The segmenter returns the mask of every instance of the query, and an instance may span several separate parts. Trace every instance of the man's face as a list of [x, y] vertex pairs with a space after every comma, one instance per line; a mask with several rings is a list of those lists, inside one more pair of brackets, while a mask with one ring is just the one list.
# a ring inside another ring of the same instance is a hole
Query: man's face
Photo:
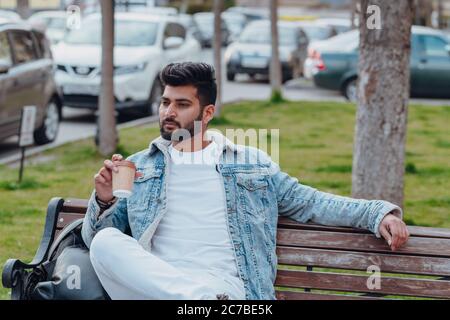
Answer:
[[[172, 135], [176, 130], [185, 129], [190, 132], [190, 137], [192, 137], [199, 132], [194, 132], [194, 121], [203, 121], [202, 109], [197, 94], [197, 89], [193, 86], [189, 85], [185, 86], [177, 86], [175, 87], [166, 85], [163, 94], [159, 110], [161, 136], [167, 140], [171, 140]], [[204, 128], [204, 124], [202, 122], [202, 129]]]

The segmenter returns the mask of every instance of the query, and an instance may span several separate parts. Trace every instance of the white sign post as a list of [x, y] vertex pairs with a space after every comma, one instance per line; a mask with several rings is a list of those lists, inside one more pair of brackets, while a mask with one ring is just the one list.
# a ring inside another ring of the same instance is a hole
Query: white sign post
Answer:
[[21, 148], [21, 158], [19, 176], [19, 183], [21, 183], [23, 174], [23, 166], [25, 155], [25, 150], [27, 146], [33, 145], [34, 141], [34, 137], [33, 137], [36, 115], [36, 106], [26, 106], [22, 108], [21, 123], [19, 139], [19, 145]]

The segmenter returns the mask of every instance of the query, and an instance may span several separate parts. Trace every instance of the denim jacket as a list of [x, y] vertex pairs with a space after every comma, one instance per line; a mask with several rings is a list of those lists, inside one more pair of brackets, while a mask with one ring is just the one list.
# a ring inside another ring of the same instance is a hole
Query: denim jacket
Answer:
[[[311, 222], [324, 225], [345, 226], [368, 229], [380, 237], [378, 230], [381, 221], [385, 215], [391, 212], [401, 218], [403, 213], [399, 207], [387, 201], [356, 199], [329, 194], [301, 184], [298, 180], [281, 171], [278, 165], [264, 152], [255, 148], [235, 144], [220, 134], [209, 129], [208, 136], [216, 142], [223, 151], [216, 169], [222, 175], [226, 201], [227, 226], [234, 250], [238, 273], [244, 284], [247, 299], [275, 299], [274, 283], [277, 269], [276, 242], [277, 221], [279, 216], [287, 217], [299, 222]], [[169, 160], [168, 147], [170, 142], [160, 137], [151, 142], [150, 147], [127, 158], [135, 163], [137, 171], [144, 174], [135, 180], [132, 196], [127, 199], [121, 199], [98, 217], [100, 209], [95, 199], [95, 189], [91, 196], [82, 229], [82, 236], [88, 248], [97, 231], [107, 227], [114, 227], [133, 236], [150, 253], [152, 237], [167, 208], [167, 180]]]

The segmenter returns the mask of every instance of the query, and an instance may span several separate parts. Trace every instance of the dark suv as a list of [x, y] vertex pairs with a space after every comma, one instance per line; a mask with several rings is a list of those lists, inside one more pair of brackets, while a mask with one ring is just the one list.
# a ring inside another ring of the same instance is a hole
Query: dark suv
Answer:
[[0, 23], [0, 140], [19, 134], [22, 108], [26, 106], [37, 106], [34, 136], [35, 144], [44, 144], [54, 141], [58, 132], [61, 116], [62, 102], [60, 93], [54, 79], [55, 68], [50, 49], [50, 44], [44, 34], [21, 24]]

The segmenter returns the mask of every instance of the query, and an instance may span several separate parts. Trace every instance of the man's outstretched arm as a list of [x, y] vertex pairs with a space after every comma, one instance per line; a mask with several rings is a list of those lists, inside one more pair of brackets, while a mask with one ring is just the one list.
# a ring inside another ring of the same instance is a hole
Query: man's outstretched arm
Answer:
[[402, 211], [400, 207], [387, 201], [358, 199], [340, 196], [320, 191], [314, 188], [299, 183], [297, 179], [290, 176], [280, 170], [278, 165], [272, 162], [271, 168], [272, 178], [277, 195], [278, 207], [279, 215], [290, 218], [299, 222], [311, 222], [324, 225], [345, 226], [367, 229], [371, 231], [378, 237], [382, 236], [388, 243], [393, 251], [397, 249], [406, 243], [409, 237], [409, 233], [405, 224], [402, 220]]

